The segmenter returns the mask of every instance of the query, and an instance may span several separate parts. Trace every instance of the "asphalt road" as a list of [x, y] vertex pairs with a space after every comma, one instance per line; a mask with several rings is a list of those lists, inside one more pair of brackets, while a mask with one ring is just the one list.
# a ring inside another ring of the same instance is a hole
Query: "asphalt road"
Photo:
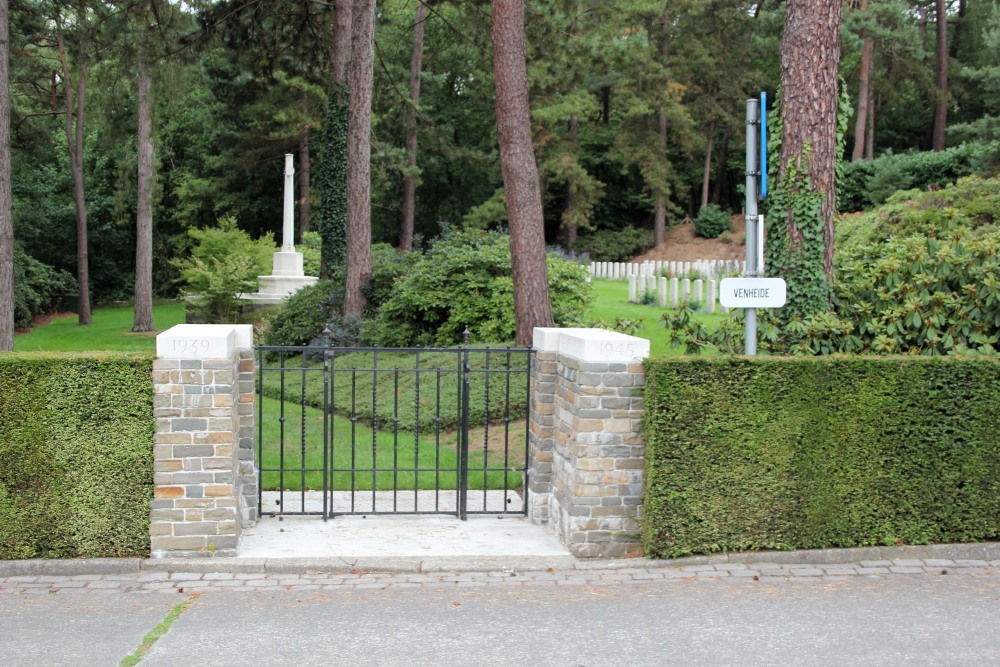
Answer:
[[9, 584], [0, 594], [0, 665], [117, 665], [176, 604], [195, 596], [195, 602], [151, 648], [141, 665], [350, 665], [511, 665], [587, 667], [610, 665], [1000, 665], [1000, 575], [992, 568], [980, 575], [903, 574], [799, 577], [790, 576], [718, 578], [693, 572], [678, 578], [644, 580], [612, 572], [584, 581], [557, 575], [490, 586], [474, 575], [450, 579], [389, 575], [369, 584], [261, 587], [240, 592], [124, 589], [107, 580], [109, 590], [63, 586], [13, 589]]

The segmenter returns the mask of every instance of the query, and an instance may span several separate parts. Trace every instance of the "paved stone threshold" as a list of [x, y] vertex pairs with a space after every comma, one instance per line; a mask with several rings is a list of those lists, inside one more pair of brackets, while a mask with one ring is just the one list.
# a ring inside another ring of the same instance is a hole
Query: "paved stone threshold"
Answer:
[[183, 572], [149, 571], [127, 574], [51, 575], [23, 575], [0, 578], [0, 594], [51, 593], [74, 590], [82, 591], [155, 592], [174, 594], [210, 593], [224, 591], [255, 591], [278, 590], [304, 591], [345, 590], [382, 590], [392, 588], [442, 588], [542, 586], [591, 586], [664, 583], [671, 581], [698, 581], [721, 580], [752, 582], [776, 578], [808, 580], [837, 581], [858, 577], [879, 578], [914, 576], [1000, 577], [1000, 560], [989, 561], [966, 559], [894, 559], [830, 565], [786, 564], [761, 562], [651, 567], [600, 568], [560, 570], [555, 569], [520, 571], [513, 569], [461, 572], [364, 572], [350, 569], [326, 572], [309, 570], [295, 573], [269, 572]]
[[845, 577], [934, 576], [992, 577], [1000, 575], [1000, 542], [975, 544], [939, 545], [721, 554], [655, 561], [641, 558], [610, 561], [577, 559], [571, 556], [547, 556], [480, 558], [372, 558], [362, 559], [310, 558], [97, 559], [0, 561], [0, 592], [27, 592], [32, 589], [95, 589], [183, 591], [258, 590], [280, 587], [304, 590], [335, 588], [385, 589], [391, 586], [584, 585], [701, 579], [761, 580], [769, 577], [841, 579]]

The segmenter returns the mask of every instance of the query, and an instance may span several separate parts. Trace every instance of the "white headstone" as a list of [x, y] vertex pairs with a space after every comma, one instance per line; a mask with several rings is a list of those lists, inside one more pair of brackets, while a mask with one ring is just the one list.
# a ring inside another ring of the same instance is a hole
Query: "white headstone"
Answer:
[[714, 313], [716, 308], [717, 294], [717, 287], [715, 279], [710, 279], [707, 284], [707, 290], [708, 294], [706, 306], [709, 313]]
[[667, 307], [667, 278], [661, 276], [658, 279], [658, 303], [659, 307], [663, 308]]
[[628, 278], [628, 301], [631, 303], [638, 303], [637, 292], [637, 277], [631, 274]]

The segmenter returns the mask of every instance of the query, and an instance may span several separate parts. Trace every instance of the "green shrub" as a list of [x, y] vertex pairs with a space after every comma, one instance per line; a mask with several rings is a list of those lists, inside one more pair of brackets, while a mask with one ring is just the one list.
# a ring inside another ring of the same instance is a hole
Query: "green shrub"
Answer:
[[786, 358], [670, 357], [646, 361], [644, 432], [646, 450], [643, 534], [647, 556], [655, 558], [738, 550], [818, 548], [997, 540], [1000, 536], [1000, 424], [996, 407], [1000, 398], [1000, 364], [996, 360], [850, 357], [795, 359]]
[[172, 260], [172, 264], [178, 269], [186, 286], [181, 293], [190, 298], [195, 311], [212, 323], [236, 322], [241, 310], [240, 295], [256, 292], [258, 283], [258, 276], [270, 273], [273, 254], [276, 249], [271, 233], [254, 241], [245, 231], [238, 229], [235, 218], [228, 216], [219, 220], [218, 227], [201, 229], [193, 228], [188, 231], [195, 243], [190, 257]]
[[308, 276], [319, 276], [321, 271], [321, 250], [322, 238], [318, 232], [309, 231], [304, 233], [300, 244], [296, 246], [296, 250], [303, 254], [304, 275]]
[[843, 212], [854, 212], [868, 209], [883, 203], [896, 192], [914, 189], [923, 190], [930, 188], [938, 189], [954, 182], [961, 177], [984, 173], [998, 149], [997, 142], [989, 143], [967, 143], [937, 152], [932, 151], [897, 154], [887, 153], [873, 160], [860, 161], [843, 165], [843, 173], [837, 184], [838, 209]]
[[[446, 233], [422, 256], [415, 257], [412, 271], [397, 280], [391, 294], [364, 334], [369, 340], [383, 346], [447, 346], [461, 343], [463, 330], [468, 326], [474, 341], [503, 342], [513, 340], [515, 331], [509, 238], [504, 232], [467, 230]], [[581, 320], [591, 297], [591, 287], [586, 281], [586, 270], [552, 253], [546, 255], [552, 306], [556, 324]]]
[[[330, 332], [325, 339], [329, 344], [337, 346], [350, 346], [362, 344], [363, 324], [361, 320], [342, 317], [344, 273], [342, 267], [335, 267], [330, 280], [324, 280], [296, 292], [282, 305], [271, 319], [268, 332], [265, 337], [265, 344], [276, 346], [302, 346], [321, 338], [324, 328], [328, 328]], [[394, 286], [397, 280], [408, 273], [420, 257], [419, 253], [401, 253], [389, 244], [374, 244], [372, 248], [372, 279], [362, 290], [367, 300], [366, 313], [369, 317], [376, 317], [382, 305], [392, 295]]]
[[23, 251], [19, 244], [14, 245], [14, 325], [17, 330], [30, 328], [35, 316], [55, 311], [59, 307], [63, 296], [76, 292], [76, 281], [69, 273], [54, 268], [35, 259]]
[[155, 427], [152, 402], [152, 357], [126, 354], [103, 354], [97, 357], [77, 354], [7, 353], [0, 356], [0, 559], [44, 557], [48, 558], [149, 556], [149, 516], [153, 477], [152, 453]]
[[694, 221], [694, 231], [696, 235], [705, 238], [715, 238], [730, 230], [730, 214], [714, 204], [709, 204], [702, 207]]
[[[837, 226], [837, 271], [832, 293], [833, 309], [779, 321], [771, 310], [758, 311], [759, 348], [778, 354], [816, 355], [837, 353], [918, 354], [933, 356], [951, 354], [996, 354], [1000, 336], [1000, 178], [987, 179], [971, 177], [939, 191], [901, 193], [868, 215], [847, 217]], [[710, 333], [684, 312], [666, 312], [663, 318], [674, 344], [694, 352], [706, 345], [733, 351], [743, 349], [743, 326], [730, 320]]]
[[341, 310], [343, 301], [343, 288], [335, 285], [329, 280], [320, 280], [314, 285], [303, 287], [289, 297], [271, 318], [264, 340], [264, 345], [277, 346], [302, 346], [319, 337], [333, 314]]
[[617, 230], [606, 229], [579, 235], [577, 243], [570, 248], [575, 252], [588, 255], [591, 261], [609, 261], [614, 262], [627, 261], [651, 248], [653, 244], [653, 236], [651, 230], [627, 227]]
[[956, 229], [980, 230], [984, 232], [1000, 223], [1000, 177], [989, 178], [968, 177], [939, 190], [924, 192], [914, 190], [896, 193], [883, 205], [864, 215], [847, 217], [838, 224], [836, 242], [838, 252], [854, 248], [859, 245], [913, 235], [940, 237]]

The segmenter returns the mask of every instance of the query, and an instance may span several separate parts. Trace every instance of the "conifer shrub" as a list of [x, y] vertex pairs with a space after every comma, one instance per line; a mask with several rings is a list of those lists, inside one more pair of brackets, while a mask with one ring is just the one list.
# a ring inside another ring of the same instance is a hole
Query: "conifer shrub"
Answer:
[[671, 558], [693, 553], [983, 541], [1000, 539], [1000, 443], [1000, 361], [994, 359], [840, 356], [819, 358], [669, 357], [647, 360], [643, 428], [646, 451], [643, 537], [648, 557]]
[[716, 238], [725, 232], [730, 231], [730, 215], [718, 206], [713, 204], [707, 204], [701, 208], [697, 216], [694, 221], [694, 231], [696, 235], [705, 238]]
[[149, 556], [149, 518], [153, 479], [153, 452], [155, 424], [153, 413], [152, 358], [146, 355], [103, 353], [99, 356], [71, 353], [7, 353], [0, 355], [0, 559]]

